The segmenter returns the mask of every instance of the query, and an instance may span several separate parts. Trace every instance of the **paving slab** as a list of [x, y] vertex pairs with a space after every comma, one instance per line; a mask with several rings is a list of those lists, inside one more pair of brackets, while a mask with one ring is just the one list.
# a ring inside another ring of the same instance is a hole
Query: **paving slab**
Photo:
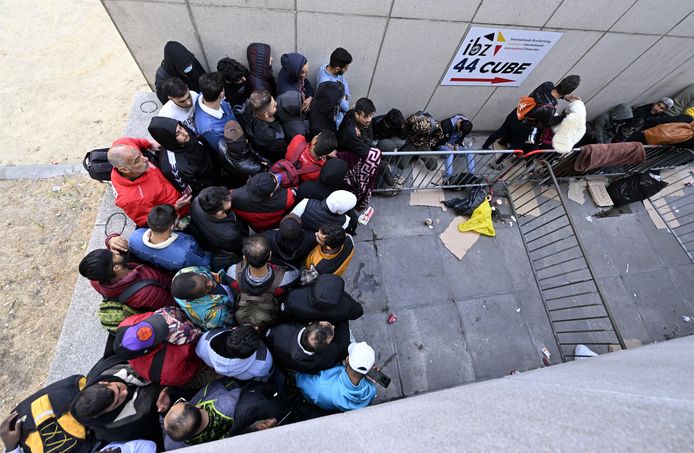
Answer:
[[455, 304], [451, 302], [445, 302], [440, 304], [397, 310], [398, 321], [392, 325], [402, 380], [403, 393], [407, 396], [435, 389], [440, 389], [475, 381], [475, 374], [468, 346], [465, 339]]
[[543, 347], [547, 347], [554, 357], [559, 357], [559, 350], [554, 337], [539, 291], [536, 287], [530, 287], [523, 289], [513, 291], [521, 316], [524, 321], [533, 342], [535, 349], [539, 351]]
[[672, 279], [672, 280], [679, 290], [685, 302], [688, 306], [690, 310], [694, 310], [694, 263], [682, 266], [671, 267], [668, 271]]
[[537, 368], [541, 363], [541, 357], [538, 348], [533, 343], [515, 297], [510, 293], [465, 300], [456, 301], [457, 308], [460, 314], [465, 333], [465, 337], [469, 346], [477, 379], [492, 378], [510, 374], [513, 370], [522, 371]]
[[372, 203], [376, 210], [372, 221], [369, 225], [378, 239], [390, 238], [399, 238], [413, 236], [431, 236], [435, 234], [435, 230], [429, 228], [424, 225], [424, 220], [430, 216], [430, 208], [423, 206], [409, 206], [409, 194], [401, 193], [399, 195], [388, 198], [377, 196], [373, 196]]
[[678, 289], [674, 284], [667, 270], [651, 271], [623, 277], [624, 285], [628, 292], [635, 294], [634, 301], [641, 316], [653, 340], [658, 341], [666, 340], [694, 333], [694, 323], [684, 321], [682, 317], [687, 315], [694, 320], [694, 314], [689, 306], [684, 301]]
[[666, 267], [691, 264], [692, 262], [670, 232], [666, 229], [658, 229], [653, 222], [648, 216], [636, 216], [636, 219], [639, 224], [646, 237], [651, 243], [656, 254], [661, 261]]
[[428, 306], [434, 302], [451, 301], [453, 296], [449, 280], [445, 274], [438, 237], [429, 235], [425, 236], [385, 239], [376, 241], [379, 259], [383, 275], [383, 284], [390, 308], [413, 306]]
[[365, 313], [384, 313], [387, 309], [387, 300], [383, 284], [384, 280], [377, 255], [375, 243], [373, 240], [368, 242], [355, 242], [355, 252], [346, 273], [343, 277], [346, 283], [345, 290], [353, 297], [363, 305]]
[[387, 389], [377, 385], [378, 397], [377, 402], [383, 402], [403, 397], [402, 384], [400, 372], [401, 363], [398, 358], [396, 351], [392, 333], [393, 327], [386, 322], [387, 314], [377, 313], [379, 314], [366, 314], [359, 319], [350, 322], [350, 328], [354, 336], [357, 341], [365, 341], [374, 348], [376, 355], [376, 365], [381, 368], [381, 371], [392, 379], [391, 383]]
[[628, 290], [624, 284], [622, 275], [613, 277], [603, 277], [598, 279], [599, 286], [614, 317], [617, 326], [624, 340], [637, 339], [643, 344], [651, 343], [654, 340], [646, 327], [644, 320], [640, 314], [635, 301], [636, 297]]

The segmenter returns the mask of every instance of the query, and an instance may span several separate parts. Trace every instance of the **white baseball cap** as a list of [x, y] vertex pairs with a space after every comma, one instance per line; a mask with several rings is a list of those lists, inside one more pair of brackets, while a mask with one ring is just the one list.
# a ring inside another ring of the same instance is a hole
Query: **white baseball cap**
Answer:
[[355, 371], [361, 374], [367, 374], [375, 364], [375, 351], [365, 342], [359, 342], [357, 343], [351, 343], [348, 348], [349, 360], [349, 366]]

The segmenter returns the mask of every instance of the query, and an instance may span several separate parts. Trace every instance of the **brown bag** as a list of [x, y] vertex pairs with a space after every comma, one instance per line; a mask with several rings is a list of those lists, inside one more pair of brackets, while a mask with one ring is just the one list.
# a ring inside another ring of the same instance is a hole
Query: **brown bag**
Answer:
[[526, 96], [520, 98], [516, 108], [516, 112], [518, 120], [523, 120], [529, 112], [531, 112], [537, 105], [537, 104], [534, 98], [530, 96]]
[[643, 132], [647, 143], [653, 145], [669, 145], [676, 144], [688, 141], [694, 137], [694, 122], [690, 123], [668, 123], [659, 125], [648, 129]]

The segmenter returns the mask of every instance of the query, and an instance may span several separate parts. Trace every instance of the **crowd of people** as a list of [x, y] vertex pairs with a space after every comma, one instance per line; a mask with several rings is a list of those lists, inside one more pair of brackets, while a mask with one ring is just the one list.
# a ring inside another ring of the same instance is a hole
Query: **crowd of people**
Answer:
[[[424, 111], [404, 117], [398, 108], [376, 117], [376, 105], [368, 98], [353, 99], [346, 75], [353, 60], [347, 49], [336, 48], [317, 72], [315, 87], [308, 79], [308, 60], [299, 53], [283, 54], [278, 78], [274, 79], [269, 45], [255, 42], [247, 47], [248, 66], [226, 56], [218, 62], [215, 72], [206, 72], [194, 55], [178, 42], [168, 42], [156, 78], [156, 93], [163, 105], [148, 127], [153, 140], [131, 137], [117, 138], [108, 151], [115, 202], [138, 228], [129, 235], [115, 233], [106, 237], [105, 247], [91, 251], [80, 261], [79, 272], [102, 297], [98, 317], [109, 333], [104, 355], [85, 376], [75, 375], [50, 384], [22, 402], [0, 425], [0, 434], [8, 452], [29, 451], [90, 451], [142, 452], [171, 450], [369, 405], [376, 397], [380, 371], [373, 346], [355, 340], [348, 323], [363, 316], [363, 306], [345, 290], [344, 275], [355, 253], [354, 239], [360, 214], [368, 207], [375, 184], [383, 184], [387, 195], [398, 193], [405, 179], [398, 173], [412, 162], [401, 158], [395, 166], [381, 157], [384, 150], [459, 150], [474, 125], [462, 112], [440, 122]], [[497, 140], [512, 148], [542, 147], [547, 134], [568, 116], [557, 109], [560, 98], [574, 104], [580, 77], [572, 74], [556, 84], [546, 82], [529, 95], [530, 109], [519, 105], [485, 144], [486, 149]], [[687, 119], [663, 115], [674, 103], [665, 97], [654, 104], [633, 108], [620, 106], [593, 121], [578, 141], [606, 143], [626, 139], [668, 119]], [[438, 167], [437, 157], [424, 157], [423, 164], [431, 170]], [[445, 166], [448, 177], [453, 177], [450, 155]]]

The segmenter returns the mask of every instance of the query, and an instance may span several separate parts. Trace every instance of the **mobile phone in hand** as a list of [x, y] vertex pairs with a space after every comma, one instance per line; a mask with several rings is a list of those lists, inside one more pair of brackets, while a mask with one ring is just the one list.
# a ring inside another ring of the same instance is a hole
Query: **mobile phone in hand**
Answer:
[[192, 194], [192, 190], [191, 186], [187, 185], [183, 192], [184, 195], [190, 195]]
[[371, 378], [379, 384], [385, 388], [387, 388], [391, 382], [391, 378], [375, 368], [373, 368], [366, 374]]

